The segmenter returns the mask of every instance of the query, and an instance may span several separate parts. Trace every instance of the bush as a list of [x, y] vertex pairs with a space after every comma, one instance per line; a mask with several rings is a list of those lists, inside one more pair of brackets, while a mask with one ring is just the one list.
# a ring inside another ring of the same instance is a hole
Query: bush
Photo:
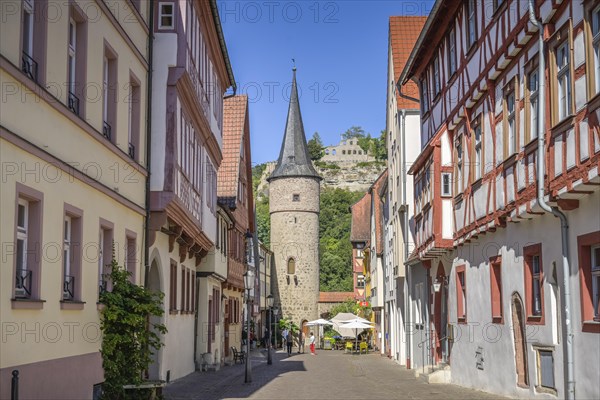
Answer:
[[168, 332], [164, 324], [154, 324], [150, 322], [152, 316], [162, 316], [164, 311], [162, 305], [163, 293], [156, 293], [144, 287], [133, 284], [129, 279], [130, 274], [113, 259], [109, 278], [113, 286], [112, 291], [101, 292], [100, 301], [104, 306], [101, 315], [101, 330], [103, 334], [101, 349], [105, 381], [103, 385], [103, 399], [117, 400], [121, 399], [144, 398], [142, 391], [124, 391], [123, 385], [138, 385], [143, 383], [143, 374], [149, 367], [152, 362], [153, 351], [160, 349], [163, 345], [159, 335]]

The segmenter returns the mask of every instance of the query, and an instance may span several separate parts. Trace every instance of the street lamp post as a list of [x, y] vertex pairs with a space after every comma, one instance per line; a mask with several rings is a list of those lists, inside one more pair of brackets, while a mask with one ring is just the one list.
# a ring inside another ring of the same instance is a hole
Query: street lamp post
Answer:
[[273, 309], [273, 314], [275, 318], [275, 352], [277, 349], [277, 324], [278, 326], [277, 320], [279, 312], [279, 309], [277, 305], [275, 305]]
[[251, 299], [251, 290], [254, 285], [254, 272], [249, 269], [244, 273], [244, 279], [246, 295], [246, 308], [247, 312], [246, 319], [246, 346], [245, 369], [245, 383], [251, 383], [252, 381], [251, 371], [250, 354], [250, 327], [251, 305], [250, 307]]
[[268, 325], [268, 337], [267, 358], [267, 363], [268, 365], [272, 365], [272, 361], [271, 346], [272, 346], [271, 339], [271, 332], [272, 314], [271, 314], [274, 301], [274, 297], [270, 293], [267, 297], [267, 304], [269, 312]]

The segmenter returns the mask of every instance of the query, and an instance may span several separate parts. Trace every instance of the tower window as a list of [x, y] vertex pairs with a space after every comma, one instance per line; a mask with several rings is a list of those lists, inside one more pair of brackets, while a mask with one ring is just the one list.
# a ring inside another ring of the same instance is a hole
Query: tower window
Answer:
[[293, 196], [292, 201], [295, 202], [299, 202], [300, 200], [300, 194], [293, 194]]
[[292, 275], [296, 274], [295, 273], [295, 262], [294, 258], [289, 258], [287, 264], [287, 274]]

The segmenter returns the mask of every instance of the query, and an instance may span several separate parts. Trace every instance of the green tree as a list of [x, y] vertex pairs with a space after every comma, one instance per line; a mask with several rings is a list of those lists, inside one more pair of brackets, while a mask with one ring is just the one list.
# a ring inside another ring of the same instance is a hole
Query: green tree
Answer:
[[321, 159], [324, 155], [324, 147], [322, 141], [318, 132], [315, 132], [312, 137], [307, 143], [309, 153], [311, 160], [315, 161]]
[[265, 246], [270, 247], [270, 225], [269, 202], [269, 197], [261, 197], [256, 200], [256, 210], [257, 232], [258, 238]]
[[376, 159], [376, 160], [380, 161], [387, 160], [387, 146], [386, 139], [387, 133], [385, 129], [380, 132], [380, 137], [374, 140], [374, 149], [373, 153]]
[[353, 287], [352, 254], [352, 247], [350, 241], [350, 233], [351, 219], [350, 206], [360, 199], [364, 193], [335, 188], [325, 188], [321, 191], [320, 206], [320, 254], [321, 258], [320, 267], [320, 291], [352, 291]]
[[110, 280], [112, 284], [112, 290], [102, 292], [100, 296], [100, 302], [105, 306], [101, 312], [101, 326], [102, 335], [101, 353], [104, 372], [103, 398], [112, 399], [147, 398], [147, 394], [137, 393], [126, 393], [122, 385], [139, 384], [143, 383], [143, 374], [149, 367], [152, 362], [152, 354], [163, 346], [160, 337], [168, 331], [163, 324], [152, 322], [153, 317], [161, 317], [163, 313], [162, 301], [165, 294], [154, 292], [144, 287], [136, 285], [129, 280], [130, 274], [125, 268], [118, 265], [114, 257], [111, 265]]
[[266, 168], [267, 163], [261, 163], [263, 164], [258, 164], [253, 167], [252, 170], [252, 184], [254, 196], [256, 197], [256, 193], [258, 186], [259, 185], [263, 174]]
[[344, 140], [346, 139], [359, 138], [360, 138], [365, 136], [365, 132], [363, 128], [359, 126], [353, 126], [341, 135]]
[[370, 134], [369, 133], [366, 137], [362, 137], [358, 139], [358, 144], [365, 153], [373, 154], [372, 153], [372, 143], [373, 139], [372, 139]]

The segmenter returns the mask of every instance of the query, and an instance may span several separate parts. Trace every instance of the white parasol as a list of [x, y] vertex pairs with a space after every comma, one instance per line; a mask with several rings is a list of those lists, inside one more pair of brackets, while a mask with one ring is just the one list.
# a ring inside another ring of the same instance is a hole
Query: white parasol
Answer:
[[305, 325], [308, 326], [314, 326], [329, 325], [333, 325], [333, 323], [327, 320], [321, 318], [316, 320], [307, 322]]
[[350, 329], [354, 329], [356, 338], [355, 341], [356, 347], [358, 347], [358, 330], [360, 329], [361, 331], [372, 328], [372, 326], [366, 323], [356, 320], [353, 320], [342, 323], [341, 326], [343, 328]]

